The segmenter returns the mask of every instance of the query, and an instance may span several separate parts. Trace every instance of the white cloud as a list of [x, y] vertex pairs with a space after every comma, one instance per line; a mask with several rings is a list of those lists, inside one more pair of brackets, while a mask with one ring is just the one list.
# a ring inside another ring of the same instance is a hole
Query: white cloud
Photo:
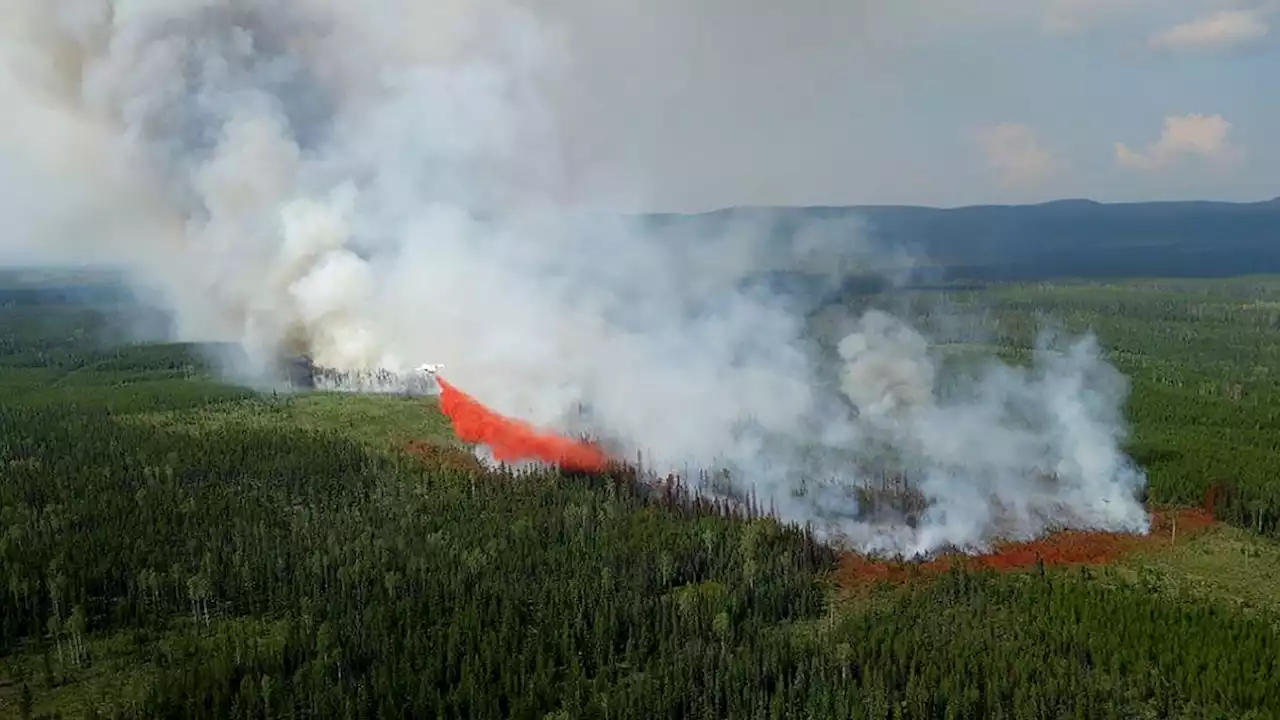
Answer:
[[1051, 151], [1045, 148], [1034, 131], [1025, 125], [1013, 123], [1001, 123], [978, 130], [977, 141], [989, 168], [999, 174], [1002, 182], [1019, 185], [1034, 183], [1053, 175], [1059, 168], [1060, 164]]
[[[1042, 30], [1052, 34], [1068, 34], [1101, 29], [1108, 26], [1123, 25], [1130, 29], [1159, 27], [1164, 29], [1149, 36], [1152, 42], [1166, 42], [1163, 36], [1172, 32], [1174, 44], [1197, 45], [1200, 37], [1211, 37], [1206, 42], [1213, 43], [1218, 35], [1226, 36], [1229, 43], [1235, 38], [1254, 39], [1260, 28], [1266, 33], [1265, 15], [1276, 9], [1277, 0], [1039, 0], [1037, 4]], [[1185, 18], [1196, 18], [1179, 26], [1173, 24]], [[984, 0], [988, 4], [999, 5], [1005, 0]]]
[[1238, 157], [1237, 149], [1229, 142], [1228, 135], [1231, 125], [1220, 114], [1208, 115], [1190, 114], [1166, 117], [1161, 137], [1141, 152], [1131, 150], [1123, 143], [1115, 143], [1116, 163], [1124, 168], [1138, 170], [1156, 170], [1170, 167], [1183, 157], [1197, 157], [1212, 161], [1225, 162]]
[[1186, 23], [1173, 26], [1153, 34], [1149, 40], [1151, 47], [1173, 50], [1207, 50], [1246, 44], [1260, 40], [1269, 33], [1269, 26], [1261, 10], [1233, 10], [1210, 14]]

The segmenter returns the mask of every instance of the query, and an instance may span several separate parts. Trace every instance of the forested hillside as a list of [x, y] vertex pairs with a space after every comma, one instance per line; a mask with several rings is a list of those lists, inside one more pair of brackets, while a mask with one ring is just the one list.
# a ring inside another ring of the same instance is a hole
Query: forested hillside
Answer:
[[493, 718], [1089, 717], [1268, 718], [1280, 712], [1280, 545], [1262, 536], [1277, 534], [1276, 355], [1280, 345], [1280, 280], [1013, 286], [952, 294], [948, 302], [987, 313], [993, 350], [1017, 358], [1043, 310], [1075, 328], [1093, 327], [1133, 382], [1131, 451], [1149, 470], [1153, 503], [1200, 504], [1211, 487], [1228, 488], [1213, 510], [1231, 524], [1162, 536], [1097, 566], [1042, 563], [1012, 573], [973, 569], [860, 576], [838, 549], [822, 546], [806, 531], [720, 504], [697, 504], [678, 492], [652, 492], [626, 476], [514, 475], [483, 470], [451, 437], [430, 399], [255, 393], [215, 381], [200, 350], [186, 345], [125, 345], [100, 313], [69, 302], [15, 303], [0, 310], [0, 717], [458, 717]]
[[[950, 280], [1010, 281], [1071, 278], [1216, 277], [1280, 272], [1280, 201], [1256, 203], [1183, 202], [1109, 203], [1075, 200], [1016, 206], [971, 206], [948, 209], [906, 206], [867, 206], [816, 208], [736, 208], [698, 215], [651, 216], [648, 221], [663, 228], [697, 228], [702, 232], [713, 232], [718, 228], [771, 226], [778, 242], [788, 244], [799, 229], [814, 225], [845, 226], [851, 243], [871, 240], [885, 248], [906, 248], [931, 268], [945, 267]], [[922, 273], [918, 280], [935, 282], [940, 273]]]

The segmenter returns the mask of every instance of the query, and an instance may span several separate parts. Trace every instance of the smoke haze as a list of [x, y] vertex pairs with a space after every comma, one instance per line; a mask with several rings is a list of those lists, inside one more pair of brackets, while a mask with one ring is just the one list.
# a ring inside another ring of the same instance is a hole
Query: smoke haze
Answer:
[[[997, 535], [1034, 535], [1056, 525], [1145, 531], [1148, 518], [1134, 495], [1145, 479], [1122, 453], [1124, 380], [1100, 358], [1092, 339], [1045, 343], [1034, 368], [1017, 369], [992, 362], [960, 389], [943, 393], [939, 365], [928, 340], [898, 317], [876, 310], [863, 315], [838, 348], [843, 363], [838, 390], [826, 390], [800, 314], [781, 297], [744, 282], [759, 271], [807, 261], [840, 271], [889, 272], [903, 267], [904, 253], [879, 247], [858, 226], [816, 222], [780, 246], [768, 213], [723, 223], [665, 228], [607, 212], [575, 182], [574, 106], [583, 100], [572, 80], [593, 60], [562, 6], [544, 12], [503, 0], [416, 3], [409, 0], [13, 0], [0, 29], [8, 68], [0, 79], [5, 235], [0, 260], [120, 264], [176, 313], [182, 339], [240, 342], [259, 373], [282, 354], [309, 352], [318, 364], [345, 371], [407, 370], [423, 362], [444, 362], [449, 380], [499, 412], [556, 430], [589, 429], [670, 469], [724, 465], [789, 519], [816, 521], [862, 549], [912, 554], [952, 545], [977, 548]], [[845, 459], [882, 457], [917, 480], [931, 507], [916, 523], [867, 521], [842, 485], [866, 472]], [[596, 20], [614, 11], [604, 4], [591, 12]]]

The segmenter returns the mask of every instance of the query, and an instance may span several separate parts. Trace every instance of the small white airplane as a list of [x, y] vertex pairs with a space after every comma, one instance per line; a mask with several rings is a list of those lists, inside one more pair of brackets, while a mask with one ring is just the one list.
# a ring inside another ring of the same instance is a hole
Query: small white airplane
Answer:
[[423, 364], [416, 368], [416, 371], [430, 375], [436, 375], [444, 368], [444, 364], [438, 363], [429, 363], [427, 364]]

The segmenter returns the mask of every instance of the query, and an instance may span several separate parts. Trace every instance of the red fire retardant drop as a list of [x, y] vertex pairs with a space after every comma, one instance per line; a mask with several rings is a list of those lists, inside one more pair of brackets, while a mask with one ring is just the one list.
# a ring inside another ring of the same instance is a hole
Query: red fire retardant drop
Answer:
[[564, 469], [588, 472], [605, 470], [609, 463], [609, 457], [595, 445], [536, 429], [527, 423], [500, 415], [437, 376], [436, 380], [440, 388], [440, 408], [451, 421], [455, 434], [464, 442], [486, 446], [497, 460], [504, 462], [537, 461], [557, 465]]

